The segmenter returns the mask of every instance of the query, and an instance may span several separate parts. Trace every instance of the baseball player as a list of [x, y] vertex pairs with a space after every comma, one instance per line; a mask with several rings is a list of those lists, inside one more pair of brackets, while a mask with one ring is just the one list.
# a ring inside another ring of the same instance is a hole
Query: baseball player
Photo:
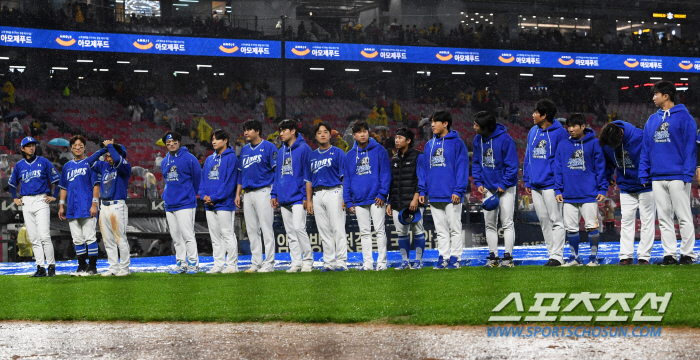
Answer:
[[[479, 192], [487, 199], [495, 194], [499, 199], [498, 208], [490, 211], [484, 211], [485, 227], [486, 236], [489, 249], [489, 258], [485, 267], [514, 267], [512, 255], [515, 239], [515, 235], [513, 218], [519, 167], [518, 157], [515, 143], [503, 124], [498, 124], [494, 115], [487, 111], [482, 111], [475, 114], [474, 127], [477, 134], [473, 142], [473, 158], [472, 175]], [[498, 221], [500, 217], [505, 246], [504, 256], [502, 262], [498, 255]]]
[[352, 149], [347, 153], [345, 166], [346, 170], [343, 189], [344, 203], [351, 213], [356, 215], [360, 231], [363, 260], [363, 265], [359, 270], [374, 270], [371, 229], [373, 223], [376, 234], [378, 253], [376, 271], [387, 270], [387, 242], [384, 223], [385, 219], [385, 202], [389, 194], [389, 189], [391, 182], [390, 160], [387, 151], [373, 139], [369, 137], [369, 125], [364, 121], [358, 120], [353, 125], [352, 129], [355, 143]]
[[333, 271], [347, 271], [347, 239], [345, 230], [346, 214], [343, 208], [343, 179], [345, 172], [346, 155], [342, 150], [330, 144], [332, 133], [331, 125], [321, 122], [315, 126], [314, 131], [319, 148], [309, 155], [308, 177], [310, 181], [306, 183], [307, 201], [307, 210], [310, 215], [314, 215], [323, 247], [323, 264], [322, 272]]
[[198, 270], [199, 260], [194, 230], [196, 204], [201, 178], [201, 169], [197, 158], [189, 152], [187, 148], [181, 146], [181, 137], [180, 133], [169, 131], [162, 138], [169, 152], [161, 163], [161, 170], [164, 175], [165, 185], [162, 197], [165, 204], [166, 217], [176, 254], [176, 268], [169, 274], [196, 274]]
[[238, 273], [238, 245], [234, 230], [235, 211], [234, 196], [238, 176], [237, 165], [238, 159], [234, 149], [229, 144], [229, 134], [221, 129], [216, 129], [211, 136], [211, 143], [215, 152], [206, 159], [201, 175], [200, 190], [200, 197], [205, 203], [207, 222], [212, 243], [214, 266], [206, 273]]
[[429, 156], [423, 164], [427, 191], [419, 196], [419, 202], [424, 205], [426, 195], [430, 202], [430, 206], [436, 230], [439, 254], [438, 261], [434, 269], [456, 268], [461, 258], [463, 246], [461, 214], [463, 197], [466, 192], [469, 180], [469, 157], [467, 148], [455, 130], [450, 130], [452, 122], [452, 117], [450, 113], [445, 111], [437, 111], [430, 116], [433, 137], [426, 145]]
[[289, 243], [291, 262], [291, 266], [287, 273], [299, 272], [311, 272], [313, 268], [313, 252], [311, 248], [309, 237], [306, 230], [306, 218], [307, 214], [306, 207], [307, 196], [306, 189], [306, 180], [308, 164], [308, 158], [311, 151], [305, 140], [296, 130], [297, 123], [293, 120], [287, 119], [279, 123], [278, 128], [283, 145], [279, 152], [277, 161], [280, 165], [275, 171], [275, 180], [271, 195], [271, 206], [275, 208], [280, 207], [281, 212]]
[[[696, 141], [697, 127], [695, 121], [683, 104], [674, 105], [676, 89], [673, 83], [666, 81], [655, 83], [653, 101], [660, 109], [654, 114], [650, 116], [644, 128], [642, 150], [640, 155], [639, 178], [643, 184], [651, 181], [664, 251], [664, 257], [660, 265], [693, 265], [696, 256], [693, 250], [695, 242], [695, 233], [690, 203], [691, 184], [696, 165]], [[678, 220], [681, 235], [680, 260], [676, 260], [677, 249], [673, 214]]]
[[586, 126], [585, 117], [579, 113], [574, 113], [567, 120], [566, 124], [570, 137], [559, 144], [555, 160], [555, 170], [556, 198], [558, 202], [563, 203], [563, 215], [568, 239], [572, 254], [568, 262], [561, 266], [579, 266], [583, 264], [579, 256], [579, 220], [583, 217], [590, 244], [591, 252], [587, 266], [598, 266], [597, 253], [599, 238], [598, 207], [597, 202], [603, 202], [608, 189], [608, 182], [605, 176], [605, 159], [601, 148], [595, 136], [594, 131]]
[[549, 255], [549, 260], [544, 266], [555, 267], [563, 264], [563, 251], [566, 239], [566, 232], [563, 221], [562, 212], [562, 204], [556, 200], [553, 165], [559, 143], [566, 140], [569, 136], [567, 131], [555, 117], [557, 109], [553, 102], [545, 98], [537, 102], [533, 115], [534, 125], [529, 131], [523, 167], [523, 178], [526, 192], [531, 195]]
[[[59, 183], [60, 191], [59, 211], [58, 215], [61, 220], [69, 219], [69, 226], [78, 259], [78, 269], [70, 276], [82, 276], [97, 275], [96, 262], [97, 264], [98, 246], [96, 240], [96, 217], [98, 213], [98, 206], [100, 191], [98, 174], [90, 170], [85, 154], [86, 139], [81, 135], [74, 135], [69, 142], [74, 158], [63, 166]], [[89, 258], [89, 264], [85, 261]]]
[[387, 215], [393, 218], [398, 237], [398, 242], [402, 259], [402, 263], [395, 270], [411, 269], [409, 261], [411, 234], [413, 235], [415, 247], [415, 262], [412, 269], [422, 269], [422, 257], [425, 245], [425, 237], [422, 218], [416, 222], [404, 226], [399, 219], [401, 211], [406, 209], [412, 213], [419, 212], [423, 214], [425, 206], [419, 203], [420, 192], [425, 192], [425, 176], [423, 172], [423, 155], [420, 151], [413, 148], [414, 138], [413, 131], [407, 128], [399, 128], [395, 136], [395, 144], [397, 152], [391, 160], [391, 171], [392, 177], [389, 201], [386, 210]]
[[[126, 231], [128, 220], [128, 208], [125, 203], [132, 166], [126, 159], [127, 151], [123, 145], [117, 144], [112, 140], [105, 140], [103, 143], [104, 147], [93, 154], [86, 160], [91, 170], [97, 173], [100, 180], [100, 189], [101, 205], [99, 220], [99, 224], [109, 264], [108, 270], [100, 275], [104, 276], [130, 276], [130, 250]], [[98, 160], [103, 154], [105, 157], [105, 161]]]
[[[273, 209], [271, 205], [271, 194], [278, 150], [272, 143], [261, 138], [262, 126], [258, 120], [248, 120], [243, 124], [244, 136], [248, 142], [241, 150], [238, 165], [238, 176], [235, 203], [236, 207], [241, 208], [241, 190], [245, 190], [244, 217], [251, 248], [251, 267], [245, 271], [246, 273], [265, 272], [274, 272], [275, 242], [273, 228]], [[261, 235], [262, 231], [265, 247], [265, 258], [263, 262]]]
[[601, 131], [599, 141], [604, 153], [606, 164], [606, 176], [611, 186], [617, 186], [620, 190], [620, 201], [622, 214], [620, 236], [620, 260], [619, 265], [633, 265], [634, 253], [635, 225], [637, 209], [640, 213], [641, 227], [640, 240], [637, 252], [638, 264], [648, 266], [655, 235], [654, 226], [656, 219], [656, 211], [651, 184], [642, 184], [639, 179], [638, 174], [643, 135], [643, 131], [629, 123], [618, 120], [604, 126]]
[[[55, 267], [54, 250], [50, 235], [50, 214], [49, 203], [55, 200], [59, 192], [59, 187], [55, 186], [52, 194], [50, 190], [50, 184], [56, 184], [59, 180], [59, 175], [52, 163], [45, 158], [34, 154], [38, 143], [33, 137], [25, 137], [20, 143], [23, 159], [16, 164], [9, 181], [9, 189], [16, 206], [21, 206], [29, 239], [31, 243], [37, 267], [36, 272], [29, 277], [55, 277]], [[18, 185], [20, 189], [19, 198], [17, 192]]]

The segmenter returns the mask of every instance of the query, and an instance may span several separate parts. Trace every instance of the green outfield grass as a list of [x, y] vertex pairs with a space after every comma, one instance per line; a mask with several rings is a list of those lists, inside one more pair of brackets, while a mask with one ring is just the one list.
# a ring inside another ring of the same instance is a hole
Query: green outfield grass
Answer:
[[[305, 273], [287, 274], [283, 272], [264, 274], [171, 275], [160, 273], [136, 273], [124, 278], [104, 277], [73, 278], [66, 276], [34, 279], [21, 276], [0, 276], [0, 320], [57, 320], [204, 321], [227, 322], [258, 321], [337, 322], [343, 323], [374, 322], [427, 325], [432, 324], [487, 324], [492, 311], [510, 292], [521, 292], [525, 310], [523, 316], [535, 314], [526, 312], [535, 303], [534, 294], [551, 292], [638, 293], [629, 303], [632, 309], [646, 292], [674, 293], [661, 325], [700, 327], [700, 265], [667, 267], [653, 266], [554, 268], [531, 266], [502, 269], [467, 268], [437, 271], [431, 269], [396, 271], [392, 269], [383, 272]], [[512, 302], [500, 315], [516, 314], [515, 306]], [[589, 315], [581, 304], [572, 315]], [[596, 311], [608, 300], [593, 301]], [[659, 315], [646, 305], [644, 315]], [[565, 299], [562, 309], [570, 302]], [[612, 308], [622, 310], [617, 304]]]

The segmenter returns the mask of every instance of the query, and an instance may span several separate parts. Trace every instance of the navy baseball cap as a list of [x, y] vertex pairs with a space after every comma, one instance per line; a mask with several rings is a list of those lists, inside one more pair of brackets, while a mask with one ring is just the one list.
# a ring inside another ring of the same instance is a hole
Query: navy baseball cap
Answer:
[[487, 211], [491, 211], [497, 209], [499, 206], [499, 197], [495, 194], [489, 198], [482, 202], [482, 209], [486, 210]]
[[28, 136], [24, 138], [23, 138], [21, 142], [21, 147], [25, 147], [27, 145], [34, 143], [34, 144], [38, 144], [38, 141], [33, 138], [34, 137]]
[[421, 212], [419, 210], [415, 212], [410, 212], [409, 208], [405, 208], [399, 213], [398, 218], [399, 222], [403, 225], [408, 225], [414, 223], [415, 223], [421, 220], [422, 216]]

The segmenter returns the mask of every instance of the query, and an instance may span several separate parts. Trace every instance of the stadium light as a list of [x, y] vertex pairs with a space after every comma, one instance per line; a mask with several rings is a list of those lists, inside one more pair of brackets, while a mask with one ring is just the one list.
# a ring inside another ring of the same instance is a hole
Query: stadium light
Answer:
[[108, 69], [99, 69], [99, 71], [103, 72], [107, 72], [110, 70]]
[[182, 7], [186, 7], [190, 5], [188, 4], [173, 4], [173, 6]]
[[93, 70], [94, 72], [98, 71], [98, 69], [94, 68]]
[[80, 63], [91, 63], [94, 61], [92, 60], [82, 59], [78, 59], [77, 62]]
[[128, 61], [117, 61], [118, 64], [130, 64], [130, 62]]
[[629, 79], [629, 76], [617, 76], [617, 79]]
[[317, 68], [313, 67], [315, 68], [310, 68], [310, 70], [321, 71], [325, 70], [325, 68]]
[[197, 66], [197, 70], [199, 70], [201, 68], [210, 68], [213, 66], [211, 65], [207, 65], [197, 64], [199, 65], [195, 65]]
[[566, 76], [567, 75], [558, 74], [554, 74], [553, 77], [558, 78], [565, 78]]
[[135, 73], [148, 73], [148, 70], [134, 70]]
[[85, 79], [82, 77], [78, 77], [79, 80]]
[[345, 71], [348, 72], [358, 72], [361, 70], [357, 69], [352, 69], [346, 68]]
[[0, 57], [0, 60], [9, 60], [9, 57]]
[[52, 67], [52, 70], [68, 70], [68, 68], [66, 67]]
[[422, 71], [417, 71], [417, 74], [423, 74], [426, 72]]
[[533, 75], [534, 74], [525, 73], [521, 73], [520, 76], [527, 77], [532, 77]]
[[176, 71], [173, 73], [178, 74], [189, 74], [189, 72], [187, 71]]
[[489, 71], [488, 73], [487, 71], [486, 75], [490, 75]]
[[9, 68], [14, 69], [23, 69], [27, 67], [25, 66], [9, 66]]
[[392, 70], [382, 70], [383, 73], [392, 73]]
[[687, 81], [690, 79], [686, 78], [680, 78], [681, 81]]
[[453, 75], [464, 75], [467, 73], [463, 72], [452, 72]]
[[662, 78], [660, 77], [650, 77], [650, 80], [662, 80]]
[[593, 78], [596, 76], [592, 75], [585, 75], [586, 78]]

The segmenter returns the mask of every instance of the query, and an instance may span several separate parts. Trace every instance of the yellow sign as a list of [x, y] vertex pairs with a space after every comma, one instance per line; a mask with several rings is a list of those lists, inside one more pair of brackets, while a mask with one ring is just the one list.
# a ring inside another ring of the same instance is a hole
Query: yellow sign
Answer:
[[685, 14], [674, 14], [670, 12], [666, 13], [653, 13], [653, 17], [656, 18], [666, 18], [670, 20], [671, 19], [684, 19], [688, 16]]

